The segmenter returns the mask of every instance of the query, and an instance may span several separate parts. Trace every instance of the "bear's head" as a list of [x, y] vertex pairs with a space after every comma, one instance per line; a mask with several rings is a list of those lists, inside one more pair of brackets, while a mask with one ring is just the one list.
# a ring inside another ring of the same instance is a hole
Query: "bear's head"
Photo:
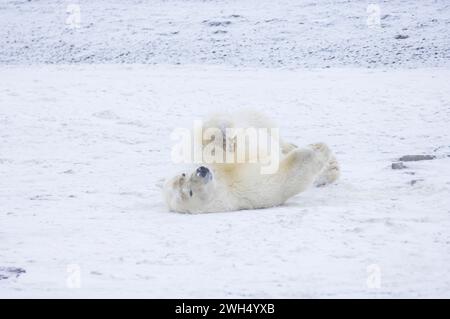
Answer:
[[190, 174], [183, 173], [172, 178], [167, 181], [164, 186], [164, 194], [167, 205], [171, 211], [190, 213], [200, 212], [204, 206], [211, 201], [214, 195], [215, 185], [213, 174], [209, 169], [203, 166], [199, 166], [195, 171]]

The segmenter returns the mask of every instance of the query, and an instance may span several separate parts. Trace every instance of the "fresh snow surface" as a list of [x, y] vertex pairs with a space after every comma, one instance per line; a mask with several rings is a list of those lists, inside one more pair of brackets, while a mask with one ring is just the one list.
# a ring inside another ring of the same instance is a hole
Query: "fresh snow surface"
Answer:
[[[448, 68], [425, 68], [405, 70], [331, 69], [289, 70], [195, 65], [91, 65], [31, 65], [1, 66], [0, 75], [0, 297], [221, 297], [289, 298], [312, 297], [450, 297], [450, 92]], [[169, 213], [164, 205], [158, 185], [177, 168], [170, 161], [170, 133], [175, 127], [192, 125], [192, 120], [218, 110], [234, 111], [243, 106], [266, 112], [277, 121], [286, 140], [302, 145], [318, 141], [327, 142], [335, 152], [342, 166], [342, 177], [336, 184], [322, 188], [312, 188], [290, 200], [283, 206], [269, 209], [198, 215]], [[390, 164], [401, 156], [410, 154], [436, 155], [434, 160], [405, 163], [406, 169], [392, 170]], [[45, 49], [34, 56], [18, 53], [14, 59], [45, 61], [51, 53]], [[194, 21], [201, 26], [202, 19], [217, 17], [200, 11]], [[47, 38], [35, 45], [52, 44], [51, 33]], [[16, 54], [2, 45], [0, 50]], [[30, 6], [40, 7], [32, 1]]]
[[298, 67], [321, 68], [343, 66], [355, 66], [393, 68], [401, 67], [414, 68], [418, 66], [450, 67], [450, 2], [446, 0], [351, 1], [347, 0], [244, 0], [197, 1], [129, 0], [1, 0], [0, 5], [0, 63], [26, 64], [43, 63], [95, 63], [200, 64], [288, 68]]

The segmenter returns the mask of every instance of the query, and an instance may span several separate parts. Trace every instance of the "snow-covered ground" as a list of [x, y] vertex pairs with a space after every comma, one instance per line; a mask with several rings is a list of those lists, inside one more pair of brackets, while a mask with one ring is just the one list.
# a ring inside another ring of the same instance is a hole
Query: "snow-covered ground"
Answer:
[[[327, 67], [346, 66], [385, 67], [450, 66], [450, 4], [448, 0], [396, 0], [374, 1], [342, 0], [224, 0], [214, 1], [192, 0], [151, 0], [2, 0], [0, 4], [0, 63], [79, 63], [218, 64], [222, 65], [289, 68], [296, 67]], [[72, 21], [72, 25], [80, 28], [68, 28], [67, 21]]]
[[[449, 69], [383, 70], [346, 69], [300, 70], [239, 69], [205, 66], [92, 65], [73, 66], [2, 66], [0, 73], [0, 274], [0, 297], [370, 297], [450, 297], [450, 129], [450, 104]], [[170, 161], [170, 132], [177, 126], [190, 124], [191, 119], [217, 109], [235, 110], [243, 106], [263, 110], [277, 120], [286, 139], [301, 144], [324, 140], [334, 149], [342, 166], [342, 179], [331, 187], [311, 189], [297, 196], [281, 207], [261, 210], [199, 215], [168, 213], [163, 203], [158, 185], [174, 168]], [[390, 164], [404, 154], [428, 154], [437, 156], [435, 160], [405, 163], [407, 169], [393, 170]]]
[[[199, 1], [7, 0], [0, 1], [0, 297], [194, 297], [290, 297], [450, 297], [450, 40], [450, 3], [446, 0], [344, 1], [247, 0]], [[273, 117], [280, 125], [282, 137], [299, 145], [325, 141], [335, 151], [342, 168], [342, 179], [327, 188], [313, 188], [273, 209], [198, 215], [169, 213], [164, 205], [158, 184], [179, 168], [171, 162], [171, 131], [178, 126], [191, 127], [193, 120], [218, 110], [235, 110], [245, 107], [260, 110]], [[400, 156], [412, 154], [434, 155], [436, 159], [404, 163], [405, 169], [391, 169]]]

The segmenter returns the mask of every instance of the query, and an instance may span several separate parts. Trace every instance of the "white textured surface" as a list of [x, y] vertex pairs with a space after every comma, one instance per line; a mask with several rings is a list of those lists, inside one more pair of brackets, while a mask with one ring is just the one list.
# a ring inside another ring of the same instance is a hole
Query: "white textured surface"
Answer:
[[[21, 267], [27, 272], [18, 277], [0, 280], [0, 297], [347, 297], [450, 297], [450, 198], [450, 132], [449, 69], [383, 70], [342, 69], [289, 71], [196, 66], [88, 65], [80, 66], [61, 66], [2, 66], [0, 73], [0, 267]], [[307, 190], [281, 207], [263, 210], [201, 215], [183, 215], [166, 212], [156, 183], [171, 172], [169, 132], [175, 127], [217, 109], [236, 109], [244, 105], [268, 112], [279, 122], [286, 139], [301, 145], [317, 141], [327, 142], [336, 153], [342, 166], [342, 179], [331, 187]], [[406, 170], [391, 170], [390, 163], [404, 154], [437, 154], [436, 160], [407, 163]], [[67, 289], [66, 266], [76, 263], [81, 269], [81, 289]], [[366, 267], [375, 263], [381, 268], [381, 289], [368, 289]]]
[[[380, 27], [377, 31], [367, 27], [369, 1], [327, 0], [259, 0], [181, 1], [113, 0], [109, 1], [91, 0], [3, 0], [0, 4], [0, 63], [28, 64], [41, 63], [91, 63], [208, 64], [239, 66], [279, 67], [284, 68], [354, 66], [395, 68], [400, 67], [414, 68], [418, 66], [450, 66], [450, 3], [446, 0], [421, 0], [371, 1], [379, 5]], [[66, 26], [68, 4], [80, 4], [80, 29], [71, 29]], [[399, 36], [409, 36], [405, 39], [395, 39]]]

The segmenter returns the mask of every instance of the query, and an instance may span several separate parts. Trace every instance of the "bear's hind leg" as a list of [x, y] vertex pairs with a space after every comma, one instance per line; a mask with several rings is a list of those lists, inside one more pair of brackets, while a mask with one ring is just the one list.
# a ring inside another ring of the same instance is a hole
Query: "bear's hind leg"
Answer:
[[332, 155], [329, 162], [327, 164], [323, 171], [322, 171], [314, 182], [314, 186], [321, 187], [330, 184], [337, 180], [340, 176], [340, 170], [339, 165], [334, 155]]
[[320, 143], [314, 144], [306, 148], [298, 148], [293, 150], [284, 158], [280, 164], [280, 172], [283, 176], [284, 184], [284, 193], [287, 198], [291, 197], [304, 190], [308, 187], [313, 184], [317, 177], [324, 169], [329, 162], [332, 155], [330, 150], [326, 144]]

